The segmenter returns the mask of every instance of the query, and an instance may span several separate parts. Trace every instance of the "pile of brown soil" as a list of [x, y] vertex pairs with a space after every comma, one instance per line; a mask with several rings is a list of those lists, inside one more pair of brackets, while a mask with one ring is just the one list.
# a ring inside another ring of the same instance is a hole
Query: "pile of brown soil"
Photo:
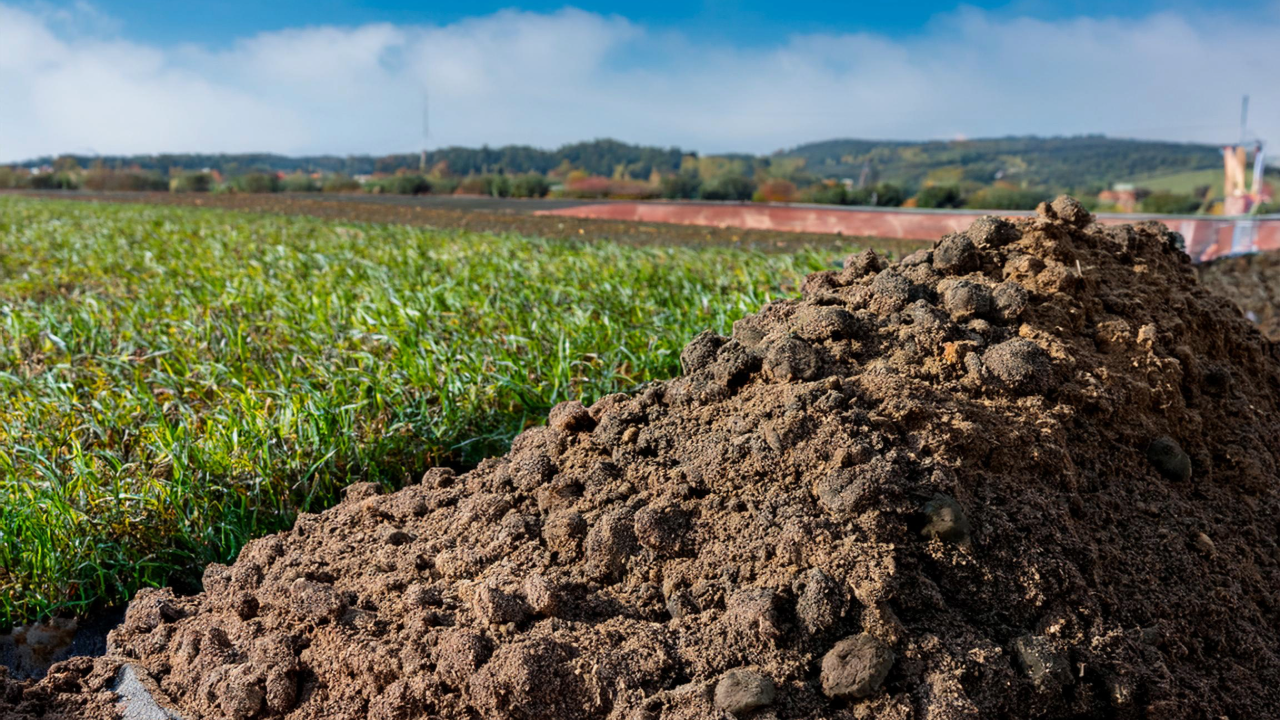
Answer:
[[1207, 286], [1232, 300], [1249, 319], [1257, 323], [1264, 334], [1273, 341], [1280, 342], [1280, 251], [1223, 258], [1201, 265], [1198, 269], [1201, 281]]
[[127, 660], [146, 670], [189, 718], [332, 720], [364, 718], [758, 718], [1256, 718], [1280, 716], [1280, 352], [1227, 302], [1200, 286], [1171, 232], [1156, 223], [1101, 229], [1077, 203], [1063, 197], [1026, 221], [984, 220], [895, 265], [866, 252], [806, 281], [803, 300], [776, 302], [734, 325], [732, 338], [702, 333], [683, 351], [684, 376], [636, 394], [556, 407], [547, 425], [522, 434], [509, 454], [462, 476], [441, 469], [394, 495], [355, 485], [339, 508], [300, 518], [292, 531], [252, 542], [232, 567], [210, 566], [198, 597], [147, 590], [133, 602], [105, 660], [60, 667], [42, 685], [9, 688], [16, 717], [29, 718], [94, 690], [104, 672]]

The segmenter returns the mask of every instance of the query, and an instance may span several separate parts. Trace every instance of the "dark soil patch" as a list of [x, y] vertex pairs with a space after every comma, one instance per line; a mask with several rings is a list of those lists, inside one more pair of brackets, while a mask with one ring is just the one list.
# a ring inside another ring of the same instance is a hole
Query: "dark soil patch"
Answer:
[[481, 199], [463, 199], [458, 208], [442, 202], [415, 203], [413, 198], [392, 198], [376, 196], [345, 196], [339, 199], [317, 195], [271, 194], [218, 194], [23, 192], [24, 195], [95, 202], [116, 202], [192, 206], [307, 216], [346, 221], [393, 223], [473, 231], [593, 241], [604, 240], [638, 245], [729, 246], [768, 252], [788, 252], [807, 247], [824, 247], [851, 242], [899, 257], [928, 244], [916, 241], [879, 238], [853, 238], [829, 234], [755, 230], [531, 215], [539, 206], [525, 202], [486, 203]]

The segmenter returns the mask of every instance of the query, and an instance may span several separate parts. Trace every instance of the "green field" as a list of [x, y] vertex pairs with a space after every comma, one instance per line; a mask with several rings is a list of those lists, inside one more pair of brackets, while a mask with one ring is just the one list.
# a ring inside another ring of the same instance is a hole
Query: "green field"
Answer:
[[0, 625], [122, 600], [144, 585], [194, 586], [205, 563], [230, 560], [246, 540], [288, 526], [298, 508], [315, 510], [333, 502], [341, 486], [362, 479], [398, 486], [437, 463], [466, 464], [504, 449], [513, 435], [564, 398], [588, 400], [678, 372], [678, 352], [686, 340], [707, 326], [726, 332], [732, 321], [776, 296], [794, 294], [802, 275], [828, 264], [844, 250], [769, 256], [729, 249], [642, 248], [214, 211], [0, 198]]
[[1221, 168], [1189, 171], [1165, 175], [1135, 179], [1128, 181], [1136, 186], [1154, 191], [1163, 191], [1187, 195], [1192, 195], [1198, 188], [1209, 186], [1214, 197], [1220, 197], [1223, 192], [1223, 172]]

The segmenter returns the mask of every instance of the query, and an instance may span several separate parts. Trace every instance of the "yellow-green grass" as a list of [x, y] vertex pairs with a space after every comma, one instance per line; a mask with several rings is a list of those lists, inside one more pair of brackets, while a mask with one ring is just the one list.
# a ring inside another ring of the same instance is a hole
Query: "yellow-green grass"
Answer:
[[848, 248], [770, 256], [728, 249], [642, 248], [206, 210], [0, 198], [0, 626], [127, 599], [139, 586], [169, 584], [193, 590], [205, 563], [231, 560], [246, 540], [286, 527], [299, 510], [317, 510], [335, 501], [341, 486], [371, 480], [391, 487], [412, 481], [433, 464], [464, 465], [504, 449], [512, 436], [562, 399], [592, 399], [677, 374], [682, 343], [705, 327], [723, 331], [773, 297], [793, 295], [803, 274], [824, 267]]
[[1158, 192], [1162, 191], [1187, 195], [1193, 195], [1198, 188], [1209, 186], [1214, 197], [1222, 196], [1223, 189], [1223, 169], [1215, 169], [1188, 171], [1159, 176], [1136, 179], [1129, 181], [1136, 186]]

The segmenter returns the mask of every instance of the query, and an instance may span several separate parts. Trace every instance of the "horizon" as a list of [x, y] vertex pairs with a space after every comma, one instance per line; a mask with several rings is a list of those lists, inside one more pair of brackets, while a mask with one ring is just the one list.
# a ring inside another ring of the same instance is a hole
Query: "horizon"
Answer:
[[[564, 143], [554, 146], [539, 146], [515, 143], [500, 145], [465, 146], [459, 145], [425, 148], [428, 153], [462, 150], [525, 148], [543, 152], [554, 153], [573, 146], [601, 142], [617, 142], [631, 147], [681, 151], [686, 154], [703, 157], [722, 156], [738, 156], [767, 157], [792, 153], [807, 147], [826, 143], [855, 142], [877, 143], [886, 145], [985, 142], [1003, 140], [1064, 140], [1090, 138], [1142, 143], [1184, 145], [1217, 149], [1217, 144], [1210, 143], [1111, 136], [1099, 133], [1081, 133], [1070, 135], [1013, 135], [966, 138], [891, 139], [879, 138], [837, 137], [808, 141], [765, 153], [755, 153], [732, 151], [716, 153], [702, 153], [695, 149], [676, 146], [645, 145], [610, 137], [601, 137]], [[8, 162], [0, 162], [0, 166], [27, 167], [39, 161], [51, 161], [63, 157], [106, 159], [151, 158], [186, 155], [228, 157], [261, 155], [294, 160], [403, 157], [417, 156], [423, 149], [409, 149], [401, 151], [380, 154], [368, 153], [334, 154], [291, 154], [260, 150], [238, 152], [168, 151], [142, 153], [83, 155], [76, 153], [49, 154]], [[1275, 166], [1280, 160], [1272, 158], [1267, 160], [1267, 167]]]
[[[1101, 2], [913, 2], [911, 12], [883, 9], [782, 8], [759, 2], [658, 3], [618, 14], [592, 5], [529, 2], [461, 11], [420, 8], [389, 0], [361, 3], [333, 0], [306, 7], [291, 0], [273, 11], [239, 0], [187, 13], [146, 1], [0, 0], [0, 139], [0, 163], [44, 156], [166, 154], [384, 155], [428, 148], [518, 145], [549, 149], [593, 137], [621, 137], [643, 146], [678, 147], [704, 154], [764, 154], [826, 139], [898, 137], [905, 141], [1100, 134], [1106, 137], [1217, 145], [1240, 140], [1240, 97], [1251, 94], [1249, 138], [1280, 138], [1280, 93], [1273, 93], [1280, 64], [1272, 39], [1280, 34], [1280, 2], [1273, 0], [1218, 9], [1207, 3], [1138, 4], [1118, 9]], [[424, 104], [429, 105], [430, 131], [423, 139]]]

